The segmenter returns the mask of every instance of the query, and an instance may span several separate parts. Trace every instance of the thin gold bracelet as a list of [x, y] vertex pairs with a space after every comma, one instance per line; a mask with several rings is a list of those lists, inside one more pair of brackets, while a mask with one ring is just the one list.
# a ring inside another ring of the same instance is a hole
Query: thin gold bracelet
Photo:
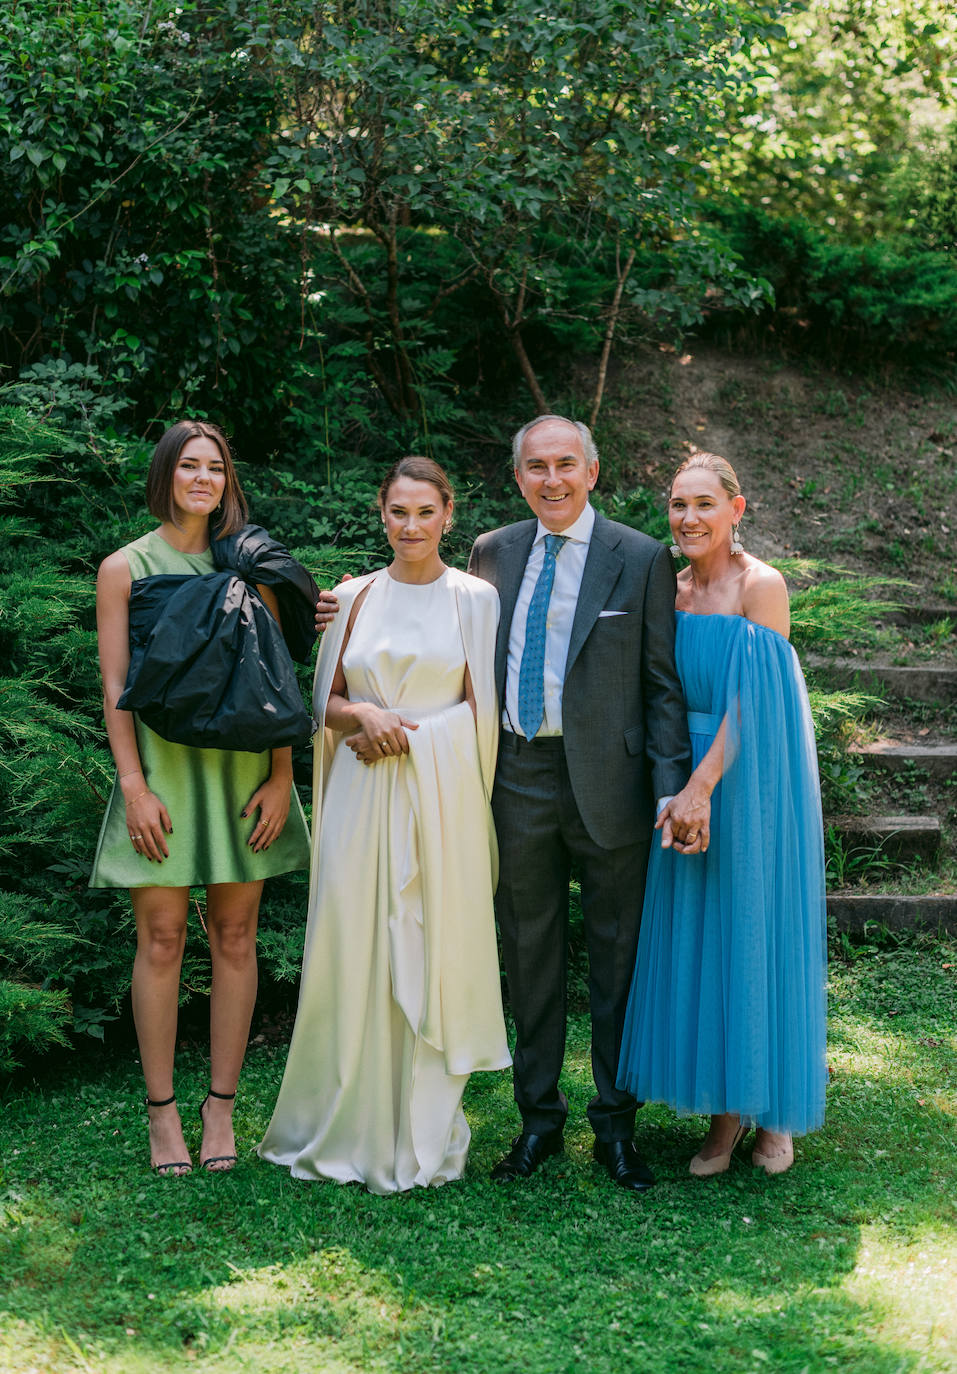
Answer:
[[125, 805], [127, 808], [133, 804], [137, 801], [143, 796], [147, 795], [150, 789], [145, 789], [145, 790], [132, 799], [126, 802]]

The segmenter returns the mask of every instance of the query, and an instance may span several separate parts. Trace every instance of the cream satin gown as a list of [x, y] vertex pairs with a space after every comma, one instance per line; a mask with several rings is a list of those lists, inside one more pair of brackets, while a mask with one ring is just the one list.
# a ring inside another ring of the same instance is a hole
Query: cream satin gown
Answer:
[[[466, 657], [459, 601], [481, 599], [483, 638], [471, 675], [491, 673], [496, 606], [488, 619], [488, 586], [450, 569], [428, 586], [396, 582], [384, 569], [371, 579], [342, 661], [349, 697], [392, 708], [420, 725], [409, 732], [410, 754], [365, 766], [345, 746], [337, 747], [325, 775], [318, 831], [298, 1012], [278, 1101], [259, 1154], [288, 1168], [295, 1178], [361, 1182], [380, 1195], [459, 1178], [464, 1170], [470, 1134], [460, 1103], [471, 1070], [508, 1067], [492, 909], [493, 860], [489, 839], [488, 790], [480, 764], [475, 717], [463, 698]], [[334, 638], [322, 652], [340, 652]], [[349, 616], [345, 600], [338, 621]]]

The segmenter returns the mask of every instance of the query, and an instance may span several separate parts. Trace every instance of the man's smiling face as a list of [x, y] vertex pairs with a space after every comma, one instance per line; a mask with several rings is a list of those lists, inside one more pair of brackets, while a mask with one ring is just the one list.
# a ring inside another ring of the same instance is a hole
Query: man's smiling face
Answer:
[[536, 425], [525, 435], [518, 466], [515, 470], [516, 481], [532, 512], [551, 533], [559, 533], [571, 526], [584, 510], [589, 494], [597, 480], [599, 465], [597, 459], [589, 463], [585, 456], [582, 437], [576, 428], [565, 420], [547, 419]]

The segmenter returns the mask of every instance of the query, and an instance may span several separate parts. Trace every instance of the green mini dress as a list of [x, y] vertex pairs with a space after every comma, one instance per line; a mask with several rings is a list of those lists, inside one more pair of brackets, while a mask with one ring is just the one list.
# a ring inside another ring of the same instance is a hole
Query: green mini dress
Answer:
[[[170, 856], [158, 865], [133, 849], [127, 828], [124, 798], [116, 778], [102, 826], [89, 885], [95, 888], [177, 887], [255, 881], [309, 866], [309, 841], [307, 825], [294, 788], [285, 829], [268, 849], [254, 854], [248, 842], [258, 820], [258, 811], [243, 819], [240, 813], [271, 770], [271, 752], [254, 753], [192, 747], [167, 741], [149, 728], [133, 713], [141, 763], [148, 786], [166, 805], [174, 831], [166, 837]], [[161, 574], [207, 573], [215, 570], [211, 552], [185, 554], [173, 549], [155, 529], [122, 549], [134, 580]]]

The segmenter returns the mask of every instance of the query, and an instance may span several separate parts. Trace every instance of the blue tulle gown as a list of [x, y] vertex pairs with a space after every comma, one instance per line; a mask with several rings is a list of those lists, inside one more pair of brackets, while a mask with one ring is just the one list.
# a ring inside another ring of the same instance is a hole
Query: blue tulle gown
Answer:
[[687, 702], [694, 765], [706, 754], [725, 715], [728, 721], [724, 776], [712, 796], [711, 843], [705, 855], [683, 856], [653, 843], [636, 964], [625, 1021], [618, 1083], [641, 1100], [665, 1101], [682, 1114], [740, 1113], [742, 1119], [770, 1130], [804, 1134], [822, 1125], [825, 1105], [826, 925], [821, 807], [815, 744], [806, 690], [796, 654], [783, 636], [738, 616], [677, 614], [676, 659]]

